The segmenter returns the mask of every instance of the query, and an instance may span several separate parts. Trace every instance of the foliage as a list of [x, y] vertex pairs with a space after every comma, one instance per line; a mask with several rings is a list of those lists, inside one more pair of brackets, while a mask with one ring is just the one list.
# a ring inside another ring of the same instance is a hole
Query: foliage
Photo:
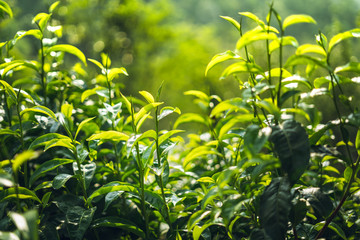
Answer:
[[[347, 93], [345, 86], [357, 87], [360, 64], [353, 61], [337, 66], [331, 60], [335, 49], [349, 38], [359, 38], [360, 29], [354, 29], [337, 34], [329, 39], [320, 31], [313, 42], [300, 45], [296, 38], [286, 34], [295, 24], [317, 24], [311, 16], [298, 14], [282, 19], [272, 5], [265, 22], [251, 12], [239, 12], [241, 16], [253, 22], [255, 27], [245, 32], [241, 23], [230, 17], [222, 17], [232, 24], [240, 36], [233, 51], [229, 50], [213, 57], [206, 69], [205, 74], [227, 61], [232, 61], [221, 74], [221, 78], [234, 77], [241, 88], [241, 96], [223, 100], [217, 95], [208, 95], [198, 90], [187, 90], [184, 95], [191, 96], [201, 109], [200, 113], [181, 113], [179, 108], [165, 105], [162, 101], [163, 84], [154, 95], [147, 91], [139, 91], [139, 97], [126, 96], [119, 88], [119, 78], [125, 78], [129, 72], [123, 67], [115, 67], [109, 54], [101, 53], [99, 59], [89, 58], [78, 48], [70, 44], [57, 43], [62, 36], [62, 28], [51, 20], [60, 2], [54, 2], [46, 13], [39, 13], [33, 19], [33, 29], [17, 32], [14, 38], [2, 43], [0, 92], [1, 96], [0, 168], [0, 238], [13, 239], [182, 239], [358, 239], [360, 234], [358, 202], [359, 179], [360, 123], [358, 110], [353, 103], [356, 99]], [[12, 54], [23, 38], [34, 37], [38, 43], [38, 60], [19, 59]], [[321, 110], [315, 104], [320, 96], [328, 98], [337, 115], [327, 122], [322, 122]], [[184, 141], [182, 127], [190, 123], [199, 126], [198, 134], [188, 134], [188, 141]], [[264, 59], [259, 59], [250, 53], [250, 47], [257, 44], [265, 45]], [[170, 129], [161, 129], [161, 122], [170, 115], [179, 115]], [[8, 4], [0, 0], [0, 9], [3, 16], [14, 16]], [[98, 72], [91, 82], [84, 78], [89, 67]], [[79, 61], [69, 70], [65, 60], [71, 56]]]

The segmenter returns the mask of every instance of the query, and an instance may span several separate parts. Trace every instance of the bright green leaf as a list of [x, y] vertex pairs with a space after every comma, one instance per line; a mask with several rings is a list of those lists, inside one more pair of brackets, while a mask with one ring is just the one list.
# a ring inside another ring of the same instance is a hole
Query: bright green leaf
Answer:
[[284, 31], [288, 26], [294, 25], [292, 24], [305, 23], [311, 23], [316, 24], [316, 22], [311, 16], [302, 14], [294, 14], [296, 15], [291, 15], [285, 18], [283, 23], [283, 27]]
[[241, 27], [239, 22], [232, 18], [227, 16], [219, 16], [222, 18], [228, 21], [229, 22], [240, 32], [240, 27]]
[[53, 52], [59, 51], [66, 52], [74, 55], [80, 59], [84, 64], [85, 66], [87, 65], [86, 60], [86, 58], [84, 54], [77, 48], [71, 45], [67, 44], [58, 44], [60, 45], [55, 45], [47, 49], [46, 54], [50, 54], [48, 53]]

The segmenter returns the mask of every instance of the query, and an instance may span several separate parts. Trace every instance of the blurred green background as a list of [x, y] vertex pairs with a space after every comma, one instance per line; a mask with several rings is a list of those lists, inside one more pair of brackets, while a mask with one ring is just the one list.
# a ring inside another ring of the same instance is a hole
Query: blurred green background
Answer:
[[[113, 68], [122, 66], [127, 69], [130, 76], [115, 81], [122, 81], [124, 86], [123, 92], [127, 95], [139, 96], [137, 92], [141, 90], [146, 90], [154, 94], [162, 81], [165, 81], [161, 99], [168, 105], [177, 106], [185, 113], [193, 110], [192, 98], [184, 96], [182, 92], [193, 89], [200, 90], [206, 93], [219, 95], [223, 99], [239, 95], [239, 89], [235, 80], [231, 79], [219, 80], [220, 73], [224, 69], [224, 65], [212, 69], [206, 78], [204, 74], [207, 64], [215, 54], [228, 50], [233, 50], [239, 34], [229, 23], [219, 17], [221, 15], [230, 16], [240, 21], [239, 11], [250, 11], [265, 19], [271, 1], [258, 0], [115, 0], [62, 0], [53, 17], [54, 24], [63, 24], [63, 37], [60, 42], [72, 44], [82, 50], [88, 58], [100, 59], [100, 52], [106, 52], [111, 56]], [[274, 7], [283, 18], [291, 14], [301, 13], [310, 15], [317, 21], [318, 25], [302, 24], [297, 25], [288, 30], [285, 35], [292, 35], [298, 38], [300, 44], [305, 43], [315, 43], [315, 35], [320, 30], [330, 38], [334, 34], [360, 26], [360, 0], [274, 0]], [[5, 41], [12, 38], [18, 30], [27, 30], [36, 27], [31, 24], [31, 20], [38, 12], [47, 12], [49, 6], [55, 1], [47, 0], [8, 0], [14, 12], [14, 18], [1, 21], [0, 32], [0, 41]], [[26, 59], [36, 59], [39, 47], [37, 42], [27, 37], [23, 42], [15, 47], [16, 55]], [[350, 57], [357, 58], [359, 51], [358, 44], [347, 43], [340, 46], [335, 60], [340, 62]], [[96, 67], [89, 63], [86, 69], [89, 73], [88, 78], [95, 76]], [[244, 19], [242, 23], [244, 30], [254, 27], [253, 23]], [[261, 54], [262, 49], [256, 49]]]

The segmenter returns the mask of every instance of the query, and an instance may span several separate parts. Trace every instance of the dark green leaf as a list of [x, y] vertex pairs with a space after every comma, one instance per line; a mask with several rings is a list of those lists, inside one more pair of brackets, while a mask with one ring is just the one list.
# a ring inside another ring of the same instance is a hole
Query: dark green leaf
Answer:
[[291, 206], [291, 201], [290, 186], [287, 178], [274, 178], [271, 182], [265, 189], [263, 193], [260, 198], [260, 213], [259, 215], [261, 224], [268, 236], [273, 240], [281, 240], [285, 239], [285, 236], [288, 225], [288, 217], [290, 212]]
[[133, 233], [139, 237], [143, 239], [145, 239], [145, 235], [143, 231], [134, 223], [126, 219], [121, 219], [123, 218], [108, 216], [110, 217], [105, 217], [94, 220], [93, 225], [92, 223], [92, 228], [107, 227], [111, 227], [120, 228], [126, 231]]
[[74, 160], [70, 159], [62, 159], [58, 158], [60, 159], [55, 159], [45, 162], [39, 166], [31, 176], [29, 182], [30, 186], [40, 177], [45, 175], [48, 172], [57, 168], [62, 165], [68, 164], [74, 162]]
[[67, 174], [63, 173], [65, 174], [59, 174], [56, 176], [54, 178], [52, 182], [52, 187], [55, 189], [59, 189], [64, 186], [67, 181], [71, 178], [73, 177], [73, 175]]
[[314, 187], [310, 187], [302, 190], [302, 195], [303, 193], [304, 197], [310, 204], [315, 211], [315, 213], [319, 218], [324, 217], [322, 218], [327, 218], [331, 213], [334, 208], [331, 200], [329, 196], [323, 193], [320, 189], [321, 188]]
[[310, 156], [310, 147], [309, 143], [308, 136], [304, 128], [298, 123], [294, 121], [290, 120], [291, 121], [285, 121], [281, 126], [277, 126], [273, 127], [273, 131], [271, 135], [270, 139], [274, 144], [276, 152], [281, 162], [282, 168], [288, 175], [291, 184], [294, 184], [301, 176], [306, 169], [309, 162]]
[[68, 209], [66, 213], [66, 226], [69, 233], [70, 239], [77, 240], [82, 240], [84, 235], [88, 229], [91, 223], [94, 214], [96, 209], [96, 207], [94, 207], [89, 209], [85, 209], [81, 207], [77, 206], [73, 206], [69, 208]]

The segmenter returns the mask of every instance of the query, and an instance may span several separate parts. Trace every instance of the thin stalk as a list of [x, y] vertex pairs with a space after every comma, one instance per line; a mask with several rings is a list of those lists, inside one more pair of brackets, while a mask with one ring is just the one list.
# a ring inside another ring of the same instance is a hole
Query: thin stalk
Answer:
[[355, 164], [352, 169], [353, 169], [349, 182], [343, 195], [337, 207], [336, 208], [326, 220], [324, 225], [320, 231], [318, 233], [315, 238], [315, 239], [319, 239], [323, 234], [336, 215], [339, 211], [349, 195], [350, 189], [355, 177], [357, 173], [357, 169], [360, 161], [360, 156], [358, 156], [358, 157]]
[[[86, 188], [86, 184], [84, 176], [82, 171], [81, 166], [80, 160], [79, 160], [77, 151], [76, 146], [76, 144], [74, 138], [72, 142], [73, 144], [75, 149], [74, 152], [75, 158], [78, 168], [78, 173], [80, 178], [81, 186], [84, 196], [85, 201], [87, 201], [88, 198]], [[91, 202], [90, 205], [91, 207]]]
[[[145, 222], [145, 229], [146, 239], [150, 239], [149, 228], [149, 221], [145, 203], [145, 181], [144, 176], [145, 170], [142, 163], [141, 159], [140, 154], [139, 144], [137, 143], [135, 144], [136, 154], [136, 159], [139, 170], [139, 177], [140, 189], [141, 207]], [[131, 103], [132, 128], [135, 135], [137, 134], [137, 132], [135, 124], [134, 111], [133, 104]]]
[[[23, 151], [25, 150], [24, 137], [23, 129], [22, 120], [20, 113], [21, 112], [20, 105], [20, 96], [21, 88], [20, 88], [17, 95], [17, 105], [16, 103], [17, 110], [17, 114], [19, 122], [20, 137], [21, 145], [21, 151]], [[27, 189], [28, 187], [28, 167], [28, 163], [27, 160], [24, 164], [24, 184]]]
[[[272, 86], [272, 82], [271, 69], [272, 68], [271, 63], [271, 54], [269, 48], [269, 39], [266, 39], [267, 58], [268, 68], [268, 81], [270, 86]], [[273, 2], [270, 7], [269, 16], [268, 23], [267, 21], [268, 27], [267, 33], [269, 34], [270, 32], [270, 24], [271, 20], [272, 10]], [[274, 97], [272, 89], [270, 89], [270, 96], [271, 94], [272, 103], [274, 103]]]
[[47, 88], [46, 75], [44, 67], [45, 62], [45, 58], [44, 51], [43, 43], [42, 39], [40, 40], [41, 46], [40, 50], [41, 52], [41, 82], [43, 90], [44, 98], [44, 105], [47, 106]]
[[[159, 128], [158, 111], [158, 107], [156, 107], [155, 110], [155, 128], [156, 136], [155, 140], [156, 148], [156, 155], [158, 162], [158, 167], [162, 169], [161, 161], [159, 153], [160, 153], [159, 143], [158, 139], [159, 133]], [[170, 218], [170, 214], [168, 204], [167, 204], [164, 190], [163, 175], [161, 174], [157, 177], [159, 177], [159, 183], [161, 191], [162, 198], [165, 204], [166, 212], [166, 220], [168, 224], [170, 229], [169, 231], [172, 232], [172, 226]]]
[[277, 100], [277, 105], [280, 109], [281, 105], [280, 106], [281, 91], [281, 87], [283, 71], [283, 42], [284, 32], [281, 21], [278, 19], [279, 24], [280, 28], [280, 35], [279, 52], [279, 64], [280, 72], [278, 85]]
[[10, 128], [12, 126], [12, 122], [10, 121], [12, 121], [11, 112], [8, 106], [7, 101], [7, 96], [5, 90], [4, 93], [4, 107], [8, 121], [9, 125]]

